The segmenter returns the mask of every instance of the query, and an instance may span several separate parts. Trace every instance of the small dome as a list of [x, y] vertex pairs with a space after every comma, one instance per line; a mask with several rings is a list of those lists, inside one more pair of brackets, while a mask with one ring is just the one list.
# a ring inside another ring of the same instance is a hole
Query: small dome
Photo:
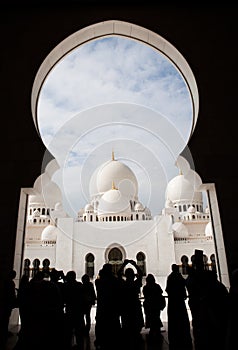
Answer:
[[172, 225], [172, 229], [174, 233], [175, 237], [187, 237], [188, 235], [188, 230], [186, 226], [182, 223], [181, 222], [177, 222]]
[[135, 205], [135, 208], [134, 206], [135, 211], [143, 211], [144, 209], [143, 205], [139, 202], [138, 201]]
[[99, 215], [106, 214], [113, 214], [130, 213], [131, 211], [130, 204], [128, 198], [122, 195], [120, 191], [115, 189], [111, 189], [105, 193], [104, 194], [99, 201], [98, 209], [98, 213]]
[[190, 206], [187, 211], [189, 213], [195, 213], [196, 210], [195, 209], [193, 206]]
[[175, 177], [168, 183], [166, 190], [166, 199], [171, 201], [174, 203], [182, 201], [193, 202], [197, 202], [202, 203], [202, 192], [196, 192], [192, 184], [186, 179], [185, 179], [184, 175], [179, 175]]
[[94, 210], [93, 206], [91, 204], [87, 204], [84, 209], [86, 213], [87, 212], [93, 212]]
[[46, 226], [42, 232], [41, 237], [41, 241], [51, 241], [55, 242], [57, 237], [58, 232], [58, 228], [56, 226], [52, 225], [48, 225], [47, 228]]
[[213, 236], [213, 232], [211, 222], [210, 222], [206, 225], [205, 230], [205, 235], [208, 236]]

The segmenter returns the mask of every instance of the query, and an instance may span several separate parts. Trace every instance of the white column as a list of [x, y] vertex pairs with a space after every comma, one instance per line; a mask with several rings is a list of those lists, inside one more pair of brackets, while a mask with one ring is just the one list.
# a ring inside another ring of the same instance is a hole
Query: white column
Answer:
[[56, 263], [55, 265], [57, 270], [63, 270], [64, 272], [65, 273], [71, 270], [72, 270], [73, 254], [73, 231], [74, 219], [72, 218], [58, 218], [57, 223], [58, 231], [56, 245]]
[[226, 254], [224, 242], [222, 229], [219, 211], [218, 203], [216, 193], [215, 184], [211, 183], [202, 185], [206, 188], [208, 200], [208, 204], [210, 212], [211, 222], [213, 233], [215, 247], [217, 267], [218, 269], [218, 277], [221, 282], [228, 288], [230, 287], [230, 284], [228, 271]]

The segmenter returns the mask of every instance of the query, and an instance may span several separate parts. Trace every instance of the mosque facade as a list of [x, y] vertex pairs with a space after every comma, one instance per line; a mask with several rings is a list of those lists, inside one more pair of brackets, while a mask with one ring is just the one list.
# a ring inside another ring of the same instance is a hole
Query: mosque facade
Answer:
[[76, 219], [68, 216], [63, 209], [61, 199], [61, 194], [57, 185], [52, 182], [43, 194], [29, 196], [24, 249], [24, 269], [33, 271], [39, 268], [55, 268], [65, 273], [70, 270], [75, 270], [79, 279], [85, 272], [89, 274], [92, 279], [96, 277], [103, 264], [107, 262], [111, 263], [115, 273], [125, 259], [134, 259], [143, 271], [144, 275], [151, 273], [155, 275], [158, 281], [163, 281], [170, 272], [171, 264], [175, 263], [181, 266], [181, 272], [186, 275], [188, 263], [192, 265], [195, 248], [203, 251], [204, 263], [215, 269], [215, 249], [209, 210], [204, 207], [202, 192], [195, 191], [194, 187], [190, 181], [182, 174], [177, 175], [168, 183], [165, 195], [165, 206], [160, 214], [152, 216], [149, 208], [143, 205], [138, 197], [138, 184], [136, 176], [129, 167], [122, 162], [115, 159], [113, 154], [112, 159], [98, 167], [93, 174], [90, 181], [90, 201], [80, 210]]

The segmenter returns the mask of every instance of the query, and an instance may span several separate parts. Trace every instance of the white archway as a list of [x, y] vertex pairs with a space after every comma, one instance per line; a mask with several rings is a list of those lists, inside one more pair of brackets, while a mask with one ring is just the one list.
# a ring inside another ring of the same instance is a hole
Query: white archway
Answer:
[[46, 78], [55, 65], [66, 55], [77, 47], [90, 41], [112, 35], [116, 35], [125, 37], [139, 41], [157, 50], [168, 58], [178, 69], [186, 82], [191, 95], [193, 114], [193, 120], [190, 138], [194, 130], [198, 116], [199, 104], [199, 99], [196, 81], [191, 69], [185, 59], [176, 48], [161, 36], [147, 29], [131, 23], [114, 20], [110, 20], [92, 25], [82, 29], [71, 35], [64, 40], [52, 50], [43, 62], [38, 71], [33, 84], [31, 103], [33, 119], [37, 130], [39, 132], [37, 117], [37, 106], [40, 92], [43, 84]]

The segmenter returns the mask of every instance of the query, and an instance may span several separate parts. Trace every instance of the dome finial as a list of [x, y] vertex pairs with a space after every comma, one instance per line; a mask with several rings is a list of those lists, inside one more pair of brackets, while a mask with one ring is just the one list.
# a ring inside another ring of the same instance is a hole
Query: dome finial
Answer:
[[114, 181], [112, 181], [112, 190], [118, 190], [115, 185]]
[[182, 171], [179, 167], [179, 175], [183, 175]]
[[112, 161], [116, 160], [115, 159], [114, 150], [112, 148]]

